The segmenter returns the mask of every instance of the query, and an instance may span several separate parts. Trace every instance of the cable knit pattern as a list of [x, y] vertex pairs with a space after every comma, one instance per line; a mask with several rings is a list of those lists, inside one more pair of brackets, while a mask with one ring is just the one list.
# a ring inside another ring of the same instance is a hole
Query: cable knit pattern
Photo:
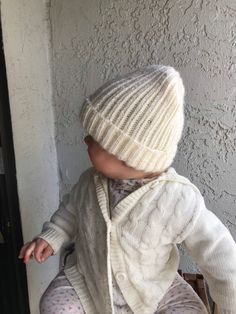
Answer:
[[71, 258], [65, 271], [67, 277], [78, 294], [87, 314], [114, 314], [112, 290], [112, 270], [123, 295], [133, 312], [139, 314], [153, 314], [163, 296], [174, 279], [179, 263], [179, 254], [176, 244], [183, 242], [190, 253], [195, 259], [207, 280], [210, 288], [211, 295], [223, 314], [236, 314], [236, 245], [228, 230], [213, 213], [206, 209], [204, 201], [199, 190], [186, 178], [177, 174], [174, 168], [169, 168], [167, 172], [136, 190], [119, 202], [113, 210], [112, 220], [109, 214], [108, 179], [91, 167], [82, 174], [79, 181], [52, 217], [50, 222], [45, 224], [42, 232], [39, 236], [47, 241], [52, 246], [56, 253], [63, 244], [75, 237], [76, 252]]

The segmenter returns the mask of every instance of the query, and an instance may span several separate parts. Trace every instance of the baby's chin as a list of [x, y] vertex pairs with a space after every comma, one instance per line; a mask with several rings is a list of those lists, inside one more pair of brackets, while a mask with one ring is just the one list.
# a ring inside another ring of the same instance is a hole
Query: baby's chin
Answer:
[[129, 167], [125, 168], [127, 169], [114, 170], [104, 169], [97, 169], [98, 171], [108, 178], [113, 179], [125, 180], [132, 179], [138, 179], [145, 178], [147, 175], [148, 174], [141, 171], [138, 171]]
[[132, 173], [130, 173], [130, 171], [125, 169], [121, 169], [119, 166], [119, 169], [109, 169], [109, 167], [101, 167], [94, 165], [94, 166], [96, 169], [98, 171], [103, 175], [108, 178], [113, 179], [122, 179], [120, 180], [130, 179], [134, 177], [134, 174]]
[[122, 180], [129, 179], [132, 177], [126, 173], [119, 172], [115, 173], [117, 172], [112, 172], [100, 170], [97, 169], [98, 171], [108, 178], [113, 179], [117, 179]]

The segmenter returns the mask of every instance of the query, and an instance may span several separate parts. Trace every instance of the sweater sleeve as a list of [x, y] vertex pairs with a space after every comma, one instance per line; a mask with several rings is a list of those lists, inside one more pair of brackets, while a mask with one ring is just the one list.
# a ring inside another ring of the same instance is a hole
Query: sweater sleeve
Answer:
[[74, 238], [76, 231], [76, 223], [75, 204], [75, 200], [74, 202], [77, 186], [76, 184], [71, 191], [71, 192], [65, 195], [62, 200], [57, 211], [53, 214], [50, 220], [44, 223], [41, 233], [34, 238], [41, 238], [48, 242], [53, 249], [55, 255], [62, 246], [70, 241]]
[[204, 206], [196, 222], [188, 235], [183, 242], [187, 249], [187, 250], [197, 263], [208, 283], [210, 294], [220, 310], [220, 314], [236, 314], [236, 243], [228, 230], [217, 217], [217, 216], [210, 211]]

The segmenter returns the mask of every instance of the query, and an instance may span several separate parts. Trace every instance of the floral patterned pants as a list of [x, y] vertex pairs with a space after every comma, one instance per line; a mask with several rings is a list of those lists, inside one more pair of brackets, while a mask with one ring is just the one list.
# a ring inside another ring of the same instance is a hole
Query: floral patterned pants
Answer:
[[[75, 291], [66, 277], [63, 271], [61, 271], [50, 284], [41, 298], [40, 303], [40, 314], [85, 314], [84, 310], [79, 298]], [[178, 274], [177, 274], [175, 279], [159, 304], [155, 314], [206, 314], [208, 313], [202, 301], [189, 284]], [[117, 314], [133, 313], [127, 304], [121, 306], [114, 304], [115, 312]]]

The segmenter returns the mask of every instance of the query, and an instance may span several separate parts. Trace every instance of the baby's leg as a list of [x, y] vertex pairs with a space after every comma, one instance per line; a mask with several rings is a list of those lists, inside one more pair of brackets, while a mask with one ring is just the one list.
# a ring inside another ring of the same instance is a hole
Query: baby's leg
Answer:
[[206, 308], [202, 301], [189, 284], [177, 273], [176, 277], [174, 281], [168, 290], [159, 304], [157, 309], [156, 314], [206, 314], [208, 313]]
[[85, 313], [83, 309], [82, 305], [78, 296], [68, 280], [67, 279], [63, 271], [61, 271], [50, 284], [42, 296], [40, 302], [40, 313], [43, 314], [83, 314]]

